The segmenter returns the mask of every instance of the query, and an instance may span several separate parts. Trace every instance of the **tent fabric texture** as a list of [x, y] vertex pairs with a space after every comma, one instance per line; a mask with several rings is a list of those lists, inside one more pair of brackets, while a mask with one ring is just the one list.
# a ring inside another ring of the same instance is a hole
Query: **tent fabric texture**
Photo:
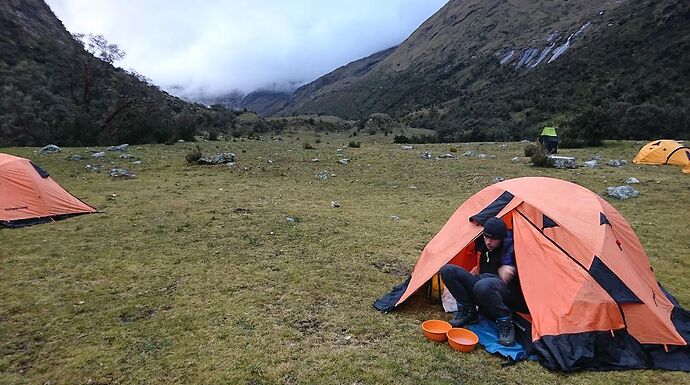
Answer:
[[47, 172], [34, 164], [28, 159], [0, 153], [0, 227], [17, 228], [62, 219], [77, 215], [97, 212], [95, 208], [83, 202], [68, 192], [52, 179]]
[[558, 142], [559, 142], [557, 133], [555, 127], [547, 126], [543, 128], [543, 130], [538, 138], [538, 142], [546, 149], [547, 153], [552, 154], [557, 153]]
[[476, 255], [467, 251], [482, 232], [482, 224], [490, 217], [500, 217], [513, 232], [517, 270], [529, 314], [514, 315], [514, 319], [526, 320], [516, 331], [528, 355], [536, 354], [541, 364], [550, 369], [562, 371], [649, 368], [690, 371], [690, 313], [681, 308], [677, 301], [660, 286], [641, 243], [622, 215], [608, 202], [584, 187], [558, 179], [539, 177], [525, 177], [500, 182], [481, 190], [462, 204], [424, 249], [410, 277], [393, 291], [375, 302], [373, 306], [384, 313], [393, 310], [421, 288], [447, 263], [453, 263], [468, 270], [477, 264]]
[[690, 148], [674, 140], [657, 140], [647, 144], [640, 149], [633, 161], [636, 164], [667, 165], [666, 164], [681, 166], [683, 173], [690, 174]]

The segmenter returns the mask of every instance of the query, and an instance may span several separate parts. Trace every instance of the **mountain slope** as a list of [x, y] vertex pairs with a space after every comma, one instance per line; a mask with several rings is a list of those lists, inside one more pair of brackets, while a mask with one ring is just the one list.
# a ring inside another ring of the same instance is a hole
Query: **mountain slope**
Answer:
[[[329, 113], [351, 118], [362, 117], [375, 112], [383, 112], [437, 129], [446, 139], [471, 139], [479, 135], [490, 138], [522, 137], [547, 121], [583, 127], [589, 123], [581, 115], [595, 115], [612, 128], [605, 134], [614, 137], [639, 137], [664, 134], [662, 127], [652, 128], [649, 123], [663, 115], [660, 126], [673, 126], [676, 131], [687, 134], [690, 81], [688, 39], [690, 35], [689, 4], [685, 1], [673, 0], [651, 1], [591, 1], [565, 2], [514, 0], [483, 1], [475, 0], [452, 0], [423, 24], [404, 42], [360, 78], [342, 78], [336, 85], [319, 80], [302, 88], [310, 90], [309, 97], [296, 91], [294, 100], [278, 113]], [[631, 133], [626, 129], [632, 125], [636, 128]]]
[[192, 137], [195, 128], [182, 127], [177, 118], [185, 111], [190, 112], [196, 108], [159, 90], [140, 75], [114, 68], [111, 63], [123, 53], [100, 36], [84, 35], [81, 41], [70, 34], [42, 0], [7, 0], [0, 5], [0, 146], [27, 145], [42, 146], [50, 142], [62, 145], [87, 145], [128, 142], [133, 143], [164, 141]]

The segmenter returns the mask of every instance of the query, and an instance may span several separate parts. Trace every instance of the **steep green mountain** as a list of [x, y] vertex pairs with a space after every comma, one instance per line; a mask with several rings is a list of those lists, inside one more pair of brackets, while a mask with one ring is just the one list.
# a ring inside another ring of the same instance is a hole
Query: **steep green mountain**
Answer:
[[202, 130], [212, 139], [222, 132], [248, 134], [262, 132], [272, 128], [261, 118], [248, 122], [240, 119], [240, 113], [220, 106], [209, 108], [200, 104], [190, 104], [160, 90], [143, 76], [116, 68], [112, 64], [125, 54], [101, 36], [72, 36], [42, 0], [5, 0], [0, 3], [0, 146], [41, 146], [51, 143], [62, 145], [95, 145], [129, 143], [171, 142], [180, 139], [190, 140]]
[[440, 140], [478, 140], [518, 138], [534, 135], [539, 127], [546, 123], [558, 124], [575, 139], [602, 138], [689, 137], [690, 125], [690, 4], [683, 0], [601, 1], [451, 0], [401, 44], [363, 72], [356, 71], [357, 61], [298, 89], [289, 103], [276, 114], [325, 113], [350, 118], [361, 118], [376, 112], [384, 112], [419, 127], [436, 129]]

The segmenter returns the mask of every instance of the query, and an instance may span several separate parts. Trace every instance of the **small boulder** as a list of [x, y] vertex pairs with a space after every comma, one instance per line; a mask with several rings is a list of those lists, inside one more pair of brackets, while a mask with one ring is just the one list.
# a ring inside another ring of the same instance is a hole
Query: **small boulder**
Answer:
[[468, 157], [471, 157], [475, 155], [475, 151], [471, 150], [469, 150], [465, 152], [461, 155]]
[[437, 159], [450, 159], [454, 160], [457, 159], [456, 156], [450, 153], [445, 153], [447, 154], [442, 154], [438, 156], [437, 155]]
[[414, 150], [414, 147], [410, 145], [404, 145], [400, 148], [403, 150]]
[[51, 154], [58, 153], [62, 152], [62, 149], [56, 145], [52, 144], [49, 144], [41, 149], [39, 152], [41, 154]]
[[236, 155], [233, 153], [219, 153], [209, 157], [203, 157], [198, 160], [197, 163], [203, 165], [216, 165], [232, 163], [235, 161]]
[[622, 167], [626, 164], [629, 163], [625, 160], [609, 160], [607, 164], [610, 166], [615, 167]]
[[91, 154], [91, 157], [96, 158], [104, 158], [106, 157], [106, 153], [104, 152], [96, 152]]
[[432, 157], [432, 153], [428, 151], [424, 151], [426, 152], [422, 152], [420, 156], [423, 159], [431, 159]]
[[341, 207], [340, 203], [336, 201], [331, 201], [331, 208], [337, 208]]
[[633, 198], [639, 196], [639, 191], [629, 186], [625, 185], [626, 186], [608, 187], [607, 190], [607, 195], [619, 199], [626, 199]]
[[118, 152], [127, 152], [128, 150], [129, 145], [127, 144], [120, 144], [122, 145], [112, 146], [111, 146], [106, 149], [107, 151]]
[[629, 177], [625, 182], [627, 184], [639, 184], [640, 182], [637, 178], [633, 177]]
[[576, 161], [574, 157], [570, 157], [553, 155], [549, 155], [549, 158], [555, 168], [564, 169], [568, 168], [573, 169], [577, 167]]
[[121, 168], [114, 168], [112, 169], [111, 169], [108, 175], [113, 178], [133, 178], [137, 175], [125, 169]]
[[68, 160], [71, 161], [79, 161], [83, 160], [83, 156], [76, 154], [72, 155], [69, 156], [65, 158]]
[[587, 161], [583, 163], [583, 167], [590, 168], [595, 168], [599, 165], [598, 164], [597, 160], [593, 159], [594, 160]]
[[350, 159], [341, 159], [337, 162], [344, 165], [347, 165], [350, 161]]

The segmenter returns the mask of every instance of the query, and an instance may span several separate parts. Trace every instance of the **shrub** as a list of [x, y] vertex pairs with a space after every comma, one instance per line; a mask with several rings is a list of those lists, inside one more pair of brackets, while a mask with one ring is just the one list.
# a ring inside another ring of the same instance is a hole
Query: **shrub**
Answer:
[[535, 149], [533, 154], [531, 156], [531, 160], [533, 165], [539, 167], [552, 167], [553, 165], [552, 160], [548, 156], [547, 152], [543, 147], [539, 145], [535, 145]]
[[360, 142], [350, 141], [348, 145], [348, 147], [355, 148], [360, 148], [361, 143]]
[[185, 158], [188, 163], [192, 164], [197, 163], [199, 159], [203, 157], [200, 147], [197, 145], [195, 145], [194, 149], [190, 150], [186, 155]]
[[524, 156], [527, 157], [532, 157], [538, 150], [540, 146], [534, 143], [528, 143], [524, 148]]
[[457, 153], [458, 151], [457, 147], [453, 146], [451, 146], [449, 150], [452, 153]]
[[315, 148], [308, 142], [304, 142], [303, 145], [303, 149], [308, 150], [314, 150]]
[[400, 143], [404, 144], [409, 143], [409, 139], [407, 136], [403, 135], [396, 135], [393, 140], [395, 144], [396, 143]]

